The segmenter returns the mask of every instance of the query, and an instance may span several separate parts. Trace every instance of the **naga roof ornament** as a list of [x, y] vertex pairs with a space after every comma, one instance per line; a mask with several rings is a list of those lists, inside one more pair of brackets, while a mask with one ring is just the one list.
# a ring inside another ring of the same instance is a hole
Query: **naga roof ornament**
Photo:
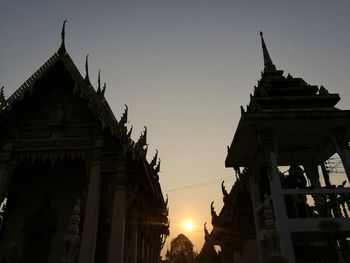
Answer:
[[156, 153], [151, 162], [150, 161], [150, 165], [153, 169], [157, 163], [158, 154], [158, 150], [156, 148]]
[[222, 192], [224, 196], [224, 198], [229, 196], [228, 192], [226, 190], [224, 185], [224, 181], [222, 181], [221, 188], [222, 188]]
[[101, 93], [100, 77], [100, 75], [101, 69], [100, 71], [99, 69], [98, 74], [98, 85], [97, 92], [98, 94]]
[[119, 120], [119, 125], [122, 127], [126, 126], [125, 125], [128, 121], [128, 107], [125, 103], [124, 106], [125, 104], [125, 109], [122, 116], [121, 117], [120, 122]]
[[210, 236], [210, 235], [207, 229], [207, 222], [205, 222], [204, 225], [205, 241], [208, 241]]
[[167, 208], [168, 204], [168, 200], [169, 198], [167, 193], [166, 196], [165, 205]]
[[[100, 75], [101, 70], [99, 70], [98, 75], [98, 82], [97, 95], [101, 96], [103, 97], [105, 93], [106, 85], [105, 81], [104, 83], [104, 85], [101, 90]], [[88, 73], [88, 69], [87, 72], [87, 78], [89, 79]]]
[[160, 172], [160, 168], [161, 160], [160, 158], [157, 159], [159, 160], [157, 166], [154, 168], [156, 173], [159, 173]]
[[130, 138], [131, 138], [131, 134], [133, 129], [133, 125], [131, 125], [131, 127], [128, 133], [127, 132], [127, 137]]
[[101, 94], [104, 96], [106, 88], [106, 82], [104, 82], [104, 84], [102, 88]]
[[4, 108], [7, 104], [7, 100], [5, 98], [4, 91], [4, 87], [3, 85], [0, 91], [0, 108]]
[[211, 214], [213, 219], [216, 219], [218, 217], [214, 208], [214, 204], [213, 206], [214, 202], [213, 200], [211, 203]]
[[62, 41], [57, 53], [61, 56], [66, 54], [65, 43], [65, 25], [67, 21], [68, 20], [64, 20], [62, 28], [61, 37]]
[[89, 54], [86, 55], [85, 66], [85, 70], [86, 74], [84, 79], [89, 83], [90, 83], [89, 77], [88, 62], [88, 58]]
[[136, 150], [144, 157], [146, 156], [147, 152], [147, 128], [148, 127], [144, 126], [145, 129], [143, 133], [141, 133], [141, 135], [139, 139], [135, 144], [135, 150]]

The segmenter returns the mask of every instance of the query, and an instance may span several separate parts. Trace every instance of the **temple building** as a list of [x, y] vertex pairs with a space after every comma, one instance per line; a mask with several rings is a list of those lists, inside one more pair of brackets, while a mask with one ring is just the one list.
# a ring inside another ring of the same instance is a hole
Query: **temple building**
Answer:
[[146, 161], [147, 145], [147, 132], [146, 128], [136, 143], [131, 138], [131, 131], [126, 128], [128, 107], [118, 122], [105, 97], [105, 85], [101, 87], [99, 74], [97, 90], [89, 80], [88, 64], [86, 59], [86, 76], [82, 76], [66, 51], [64, 42], [65, 36], [64, 23], [62, 31], [62, 44], [56, 53], [51, 57], [21, 86], [6, 100], [2, 87], [0, 95], [0, 197], [2, 204], [0, 208], [1, 217], [0, 226], [0, 263], [45, 263], [49, 262], [80, 263], [160, 262], [160, 251], [169, 232], [167, 200], [164, 200], [159, 181], [160, 162], [156, 154], [151, 162]]
[[[349, 242], [350, 238], [350, 190], [349, 186], [350, 174], [350, 111], [336, 108], [336, 104], [340, 99], [339, 95], [330, 93], [326, 88], [308, 84], [303, 79], [293, 77], [289, 74], [285, 77], [282, 70], [278, 70], [272, 61], [261, 32], [264, 65], [264, 69], [248, 105], [246, 109], [241, 106], [241, 117], [225, 160], [226, 167], [232, 167], [238, 179], [229, 194], [224, 193], [224, 206], [218, 216], [212, 208], [213, 230], [206, 235], [205, 247], [210, 248], [217, 244], [220, 248], [218, 262], [262, 262], [314, 263], [325, 262], [350, 262]], [[335, 156], [339, 156], [344, 170], [343, 178], [330, 172], [325, 163]], [[254, 261], [250, 259], [254, 254], [258, 258]], [[254, 227], [250, 227], [253, 220]], [[204, 248], [200, 254], [206, 252]]]
[[249, 190], [248, 177], [244, 176], [241, 180], [236, 180], [229, 193], [226, 191], [223, 181], [221, 185], [224, 205], [219, 214], [216, 213], [214, 206], [214, 202], [211, 203], [211, 213], [213, 230], [209, 233], [205, 224], [204, 228], [205, 238], [205, 242], [197, 258], [197, 262], [203, 263], [232, 262], [258, 262], [258, 257], [256, 244], [256, 240], [254, 218]]

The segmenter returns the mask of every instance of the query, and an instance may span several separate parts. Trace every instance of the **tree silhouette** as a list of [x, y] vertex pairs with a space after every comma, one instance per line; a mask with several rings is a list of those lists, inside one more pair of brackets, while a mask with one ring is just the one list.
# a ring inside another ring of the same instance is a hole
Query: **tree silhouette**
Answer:
[[170, 251], [168, 250], [166, 254], [166, 262], [175, 263], [193, 263], [196, 256], [196, 253], [193, 252], [193, 245], [191, 241], [183, 234], [179, 234], [178, 236], [171, 241], [171, 246]]

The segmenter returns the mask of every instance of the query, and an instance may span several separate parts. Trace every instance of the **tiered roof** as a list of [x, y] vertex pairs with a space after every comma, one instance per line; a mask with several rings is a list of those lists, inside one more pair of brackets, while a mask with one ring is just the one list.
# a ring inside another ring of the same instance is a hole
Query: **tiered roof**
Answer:
[[283, 70], [277, 70], [270, 56], [265, 43], [262, 32], [260, 34], [261, 38], [264, 62], [264, 69], [261, 74], [261, 78], [258, 82], [258, 85], [254, 87], [254, 95], [251, 97], [247, 112], [272, 111], [279, 111], [295, 109], [306, 110], [325, 109], [332, 110], [336, 110], [335, 105], [340, 99], [339, 94], [330, 94], [322, 85], [319, 89], [316, 85], [311, 85], [307, 83], [301, 78], [295, 78], [288, 74], [287, 77], [283, 76]]

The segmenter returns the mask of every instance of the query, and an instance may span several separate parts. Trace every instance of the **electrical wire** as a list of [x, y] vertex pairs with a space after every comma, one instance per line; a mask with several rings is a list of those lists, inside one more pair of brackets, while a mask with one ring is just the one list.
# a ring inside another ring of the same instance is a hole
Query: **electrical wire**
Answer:
[[219, 183], [221, 183], [222, 180], [227, 179], [235, 179], [235, 177], [233, 176], [226, 176], [228, 177], [223, 177], [210, 180], [199, 183], [188, 185], [171, 189], [164, 191], [164, 193], [167, 193], [179, 191], [191, 189], [204, 187], [206, 186], [213, 185]]

